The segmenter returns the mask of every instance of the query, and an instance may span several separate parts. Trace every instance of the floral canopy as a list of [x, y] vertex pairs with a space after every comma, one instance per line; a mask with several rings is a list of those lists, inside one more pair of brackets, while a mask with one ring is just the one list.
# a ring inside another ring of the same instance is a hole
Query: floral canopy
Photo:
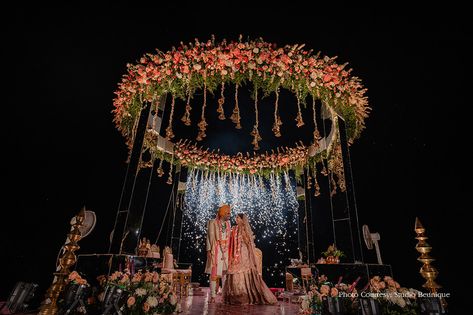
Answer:
[[[246, 42], [241, 40], [228, 42], [224, 40], [218, 43], [213, 38], [203, 43], [196, 39], [194, 43], [184, 44], [167, 52], [158, 51], [154, 54], [146, 54], [135, 64], [127, 64], [128, 70], [118, 87], [114, 101], [114, 123], [131, 144], [140, 113], [145, 103], [158, 107], [163, 95], [171, 98], [169, 120], [165, 132], [165, 138], [170, 144], [163, 146], [161, 136], [150, 128], [145, 135], [144, 148], [150, 151], [155, 159], [165, 159], [173, 164], [222, 172], [260, 174], [309, 166], [321, 162], [326, 158], [328, 168], [336, 164], [337, 146], [332, 139], [321, 138], [316, 121], [316, 101], [320, 101], [334, 123], [341, 117], [346, 123], [348, 143], [352, 143], [364, 129], [364, 122], [370, 111], [365, 89], [359, 78], [350, 75], [352, 69], [346, 69], [346, 64], [339, 65], [335, 62], [336, 58], [324, 57], [303, 49], [304, 45], [278, 47], [261, 39]], [[282, 121], [278, 108], [281, 89], [285, 89], [294, 95], [298, 113], [295, 120], [298, 128], [305, 124], [300, 106], [311, 105], [314, 124], [313, 141], [309, 146], [300, 142], [291, 148], [278, 148], [277, 152], [249, 155], [240, 153], [234, 156], [223, 155], [203, 149], [187, 140], [174, 143], [173, 123], [176, 100], [182, 100], [185, 113], [180, 120], [187, 126], [192, 125], [190, 114], [196, 92], [201, 92], [203, 96], [196, 140], [200, 141], [205, 138], [208, 124], [206, 119], [207, 93], [220, 92], [217, 110], [220, 119], [226, 119], [223, 106], [225, 102], [224, 87], [234, 85], [235, 93], [230, 118], [237, 129], [241, 128], [241, 118], [237, 92], [243, 87], [251, 88], [251, 94], [254, 101], [255, 122], [251, 133], [254, 150], [258, 150], [260, 141], [258, 103], [259, 98], [275, 94], [273, 129], [274, 137], [280, 137]]]

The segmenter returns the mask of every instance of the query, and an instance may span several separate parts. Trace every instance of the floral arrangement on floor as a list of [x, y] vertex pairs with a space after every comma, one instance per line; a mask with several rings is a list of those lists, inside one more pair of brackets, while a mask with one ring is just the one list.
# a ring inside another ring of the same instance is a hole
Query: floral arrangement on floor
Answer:
[[126, 314], [170, 314], [179, 311], [180, 307], [176, 294], [173, 290], [171, 285], [164, 276], [156, 272], [144, 271], [146, 272], [139, 271], [132, 275], [127, 270], [124, 272], [117, 271], [110, 275], [104, 285], [108, 284], [115, 285], [123, 289], [129, 293], [126, 303]]
[[379, 302], [381, 313], [387, 315], [413, 315], [418, 314], [419, 310], [417, 299], [420, 291], [413, 289], [408, 289], [403, 287], [390, 276], [386, 276], [382, 278], [376, 275], [375, 277], [371, 278], [365, 295], [374, 298]]
[[346, 314], [357, 314], [358, 307], [357, 292], [356, 286], [359, 280], [359, 279], [349, 285], [342, 282], [342, 277], [340, 277], [338, 282], [335, 284], [329, 281], [325, 275], [320, 275], [310, 285], [310, 289], [307, 293], [307, 297], [302, 300], [300, 311], [300, 314], [312, 315], [313, 314], [322, 314], [324, 300], [332, 299], [337, 303], [341, 303], [340, 306]]
[[88, 283], [86, 279], [82, 278], [80, 274], [76, 271], [72, 271], [69, 275], [67, 279], [67, 283], [70, 283], [80, 285], [88, 285]]
[[408, 289], [403, 287], [390, 276], [386, 276], [382, 278], [378, 276], [371, 278], [365, 288], [358, 293], [356, 286], [360, 278], [350, 285], [342, 283], [341, 276], [337, 284], [328, 281], [327, 277], [322, 275], [312, 282], [306, 296], [302, 301], [300, 310], [300, 314], [321, 314], [327, 299], [331, 299], [340, 304], [346, 314], [357, 314], [360, 307], [360, 298], [370, 298], [375, 300], [379, 306], [379, 314], [388, 315], [414, 315], [419, 314], [419, 305], [417, 301], [420, 291], [413, 289]]
[[122, 289], [127, 289], [129, 286], [131, 282], [131, 274], [128, 270], [127, 268], [124, 272], [121, 271], [117, 271], [111, 274], [105, 282], [107, 284], [111, 284], [116, 286]]

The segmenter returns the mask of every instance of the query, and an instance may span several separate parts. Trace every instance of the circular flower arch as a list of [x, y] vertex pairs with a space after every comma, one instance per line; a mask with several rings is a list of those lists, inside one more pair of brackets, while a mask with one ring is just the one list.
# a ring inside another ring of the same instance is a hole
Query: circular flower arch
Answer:
[[[346, 69], [346, 64], [339, 65], [335, 61], [336, 57], [324, 57], [303, 49], [304, 45], [288, 45], [280, 47], [262, 40], [240, 41], [224, 41], [217, 43], [214, 38], [203, 43], [196, 39], [194, 43], [184, 44], [167, 52], [158, 51], [154, 54], [145, 54], [137, 64], [127, 64], [128, 70], [118, 87], [114, 101], [114, 121], [117, 127], [130, 143], [132, 139], [138, 118], [145, 103], [156, 105], [165, 94], [171, 97], [171, 106], [168, 125], [165, 131], [165, 137], [169, 142], [174, 138], [173, 127], [173, 119], [176, 100], [181, 99], [185, 104], [185, 112], [181, 119], [185, 125], [191, 125], [190, 113], [192, 109], [192, 100], [197, 90], [204, 92], [200, 120], [197, 124], [199, 131], [196, 141], [199, 141], [206, 137], [207, 122], [205, 116], [207, 101], [207, 92], [214, 94], [220, 88], [217, 111], [221, 120], [226, 118], [223, 107], [225, 86], [235, 85], [234, 107], [230, 117], [237, 128], [241, 128], [238, 94], [238, 88], [247, 85], [251, 85], [255, 111], [255, 122], [252, 133], [254, 149], [258, 151], [260, 139], [258, 114], [258, 99], [275, 93], [275, 101], [273, 131], [276, 137], [281, 136], [280, 127], [282, 123], [278, 108], [279, 92], [283, 89], [290, 91], [295, 96], [298, 112], [295, 120], [298, 127], [304, 125], [301, 108], [311, 102], [313, 110], [314, 134], [312, 146], [319, 147], [320, 136], [316, 124], [315, 102], [320, 101], [332, 114], [332, 118], [340, 117], [345, 121], [349, 144], [358, 138], [364, 127], [364, 122], [370, 111], [365, 89], [362, 85], [360, 79], [351, 75], [351, 69]], [[155, 157], [164, 158], [172, 163], [232, 172], [247, 172], [252, 173], [275, 168], [289, 168], [306, 163], [310, 156], [308, 147], [300, 144], [283, 152], [261, 154], [251, 157], [240, 154], [234, 157], [218, 154], [181, 141], [170, 150], [156, 150], [159, 136], [148, 130], [145, 141], [145, 148], [150, 149]], [[325, 153], [325, 159], [329, 154], [329, 146], [325, 144], [324, 151], [319, 149], [317, 153]]]

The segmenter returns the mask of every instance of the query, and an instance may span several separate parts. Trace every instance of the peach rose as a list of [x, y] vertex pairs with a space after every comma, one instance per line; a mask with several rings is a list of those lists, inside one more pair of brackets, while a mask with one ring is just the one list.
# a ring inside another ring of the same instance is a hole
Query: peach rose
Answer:
[[147, 273], [146, 272], [144, 281], [147, 282], [152, 282], [153, 278], [153, 274], [151, 273]]
[[159, 281], [159, 274], [155, 272], [154, 271], [153, 276], [152, 282], [154, 283], [158, 283]]
[[77, 279], [80, 278], [79, 274], [75, 271], [74, 271], [70, 273], [68, 277], [68, 279], [72, 281]]
[[130, 308], [135, 304], [136, 300], [134, 296], [130, 296], [127, 301], [127, 306]]
[[331, 297], [337, 297], [338, 295], [338, 290], [334, 287], [332, 287], [330, 293]]
[[329, 294], [330, 292], [330, 287], [327, 285], [322, 285], [320, 288], [320, 293], [325, 296]]
[[146, 301], [143, 305], [143, 309], [145, 312], [149, 312], [150, 308], [150, 306]]

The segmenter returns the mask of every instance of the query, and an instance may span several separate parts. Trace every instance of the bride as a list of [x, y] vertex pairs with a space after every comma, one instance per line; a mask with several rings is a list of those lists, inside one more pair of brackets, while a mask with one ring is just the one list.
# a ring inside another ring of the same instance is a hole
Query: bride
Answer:
[[225, 284], [223, 290], [223, 299], [226, 304], [273, 304], [277, 302], [277, 299], [269, 289], [258, 272], [255, 251], [254, 236], [246, 214], [238, 214], [236, 218], [237, 225], [232, 228], [230, 239], [229, 249], [230, 253], [229, 258], [229, 264], [227, 272]]

